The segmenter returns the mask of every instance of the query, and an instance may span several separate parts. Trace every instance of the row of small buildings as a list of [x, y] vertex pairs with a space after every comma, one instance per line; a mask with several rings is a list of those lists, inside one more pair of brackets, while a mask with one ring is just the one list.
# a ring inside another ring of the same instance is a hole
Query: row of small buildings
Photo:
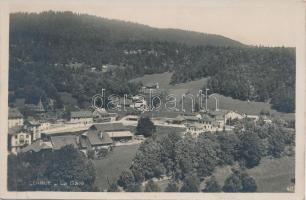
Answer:
[[97, 153], [102, 149], [108, 150], [118, 142], [124, 142], [133, 140], [134, 136], [131, 131], [126, 128], [123, 124], [119, 123], [105, 123], [103, 124], [95, 124], [91, 126], [88, 130], [73, 134], [63, 135], [44, 135], [39, 139], [36, 140], [15, 152], [15, 153], [22, 152], [38, 152], [44, 150], [57, 150], [67, 145], [71, 145], [78, 149], [87, 155], [90, 150]]
[[[181, 114], [179, 115], [175, 118], [169, 119], [168, 118], [167, 123], [172, 124], [177, 124], [182, 125], [186, 128], [186, 132], [193, 134], [195, 136], [203, 132], [208, 132], [225, 131], [229, 131], [233, 129], [232, 122], [246, 118], [256, 121], [260, 118], [256, 115], [249, 115], [235, 111], [227, 110], [214, 110], [216, 111], [200, 112], [201, 113]], [[270, 122], [272, 120], [266, 120], [266, 122]]]
[[[125, 127], [120, 123], [113, 123], [118, 117], [116, 113], [109, 113], [104, 110], [97, 110], [93, 112], [87, 111], [79, 111], [71, 112], [70, 120], [63, 122], [60, 118], [58, 122], [52, 122], [45, 120], [36, 120], [33, 118], [29, 118], [25, 119], [18, 109], [11, 108], [9, 109], [8, 130], [8, 150], [12, 153], [16, 154], [20, 151], [36, 151], [40, 149], [49, 148], [57, 149], [57, 148], [62, 146], [60, 142], [61, 140], [65, 141], [64, 144], [71, 144], [78, 145], [82, 150], [90, 148], [96, 149], [95, 147], [99, 148], [107, 144], [108, 146], [113, 145], [113, 143], [122, 140], [133, 140], [133, 134]], [[53, 134], [46, 134], [53, 130], [60, 130], [61, 127], [68, 127], [82, 127], [82, 131], [78, 131], [77, 139], [72, 139], [76, 137], [73, 133], [69, 135], [62, 133], [65, 136], [56, 136]]]

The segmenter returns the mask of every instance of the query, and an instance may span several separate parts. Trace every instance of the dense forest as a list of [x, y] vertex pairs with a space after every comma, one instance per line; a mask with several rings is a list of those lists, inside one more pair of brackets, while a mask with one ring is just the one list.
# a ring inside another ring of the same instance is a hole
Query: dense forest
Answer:
[[[275, 109], [285, 112], [294, 112], [295, 70], [295, 50], [291, 48], [274, 48], [247, 46], [222, 36], [170, 29], [158, 29], [143, 25], [115, 20], [110, 20], [93, 16], [66, 12], [49, 12], [40, 13], [17, 13], [11, 14], [10, 27], [10, 99], [11, 103], [17, 98], [25, 98], [28, 103], [37, 103], [40, 98], [44, 100], [55, 99], [58, 107], [62, 107], [63, 103], [59, 97], [60, 92], [70, 93], [77, 100], [79, 107], [85, 107], [92, 96], [104, 88], [115, 94], [136, 93], [140, 85], [129, 83], [129, 79], [146, 74], [158, 73], [173, 71], [172, 84], [184, 82], [204, 77], [210, 77], [209, 82], [210, 91], [244, 100], [271, 102]], [[103, 65], [117, 66], [106, 73], [102, 72]]]

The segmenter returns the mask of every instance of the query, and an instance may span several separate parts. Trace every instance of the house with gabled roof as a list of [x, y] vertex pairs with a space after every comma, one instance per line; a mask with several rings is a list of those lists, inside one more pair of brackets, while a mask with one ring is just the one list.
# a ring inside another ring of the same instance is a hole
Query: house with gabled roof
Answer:
[[24, 147], [31, 144], [32, 140], [32, 136], [31, 133], [27, 132], [20, 128], [16, 127], [12, 128], [11, 127], [8, 131], [8, 148], [11, 153], [16, 154]]
[[96, 130], [105, 133], [107, 133], [112, 140], [116, 142], [117, 141], [123, 141], [132, 140], [134, 135], [132, 134], [130, 130], [121, 123], [105, 123], [101, 124], [95, 124], [90, 127], [91, 130]]
[[29, 152], [38, 152], [46, 150], [47, 151], [52, 151], [53, 147], [51, 141], [48, 140], [46, 141], [42, 139], [38, 139], [40, 140], [37, 140], [30, 145], [27, 146], [19, 150], [21, 151], [18, 151], [24, 153]]
[[100, 123], [105, 122], [111, 122], [116, 120], [118, 116], [118, 114], [116, 113], [110, 113], [108, 112], [104, 109], [96, 109], [95, 111], [94, 109], [93, 115], [94, 119], [93, 117], [94, 122]]
[[92, 124], [93, 122], [93, 117], [94, 117], [92, 112], [90, 111], [84, 110], [82, 111], [72, 111], [70, 117], [70, 122], [73, 123], [84, 124], [82, 125]]
[[19, 127], [23, 126], [24, 121], [23, 116], [20, 111], [16, 108], [9, 108], [8, 119], [8, 128]]
[[85, 132], [80, 136], [79, 141], [80, 146], [80, 150], [86, 154], [89, 152], [87, 151], [93, 150], [96, 152], [97, 152], [101, 149], [110, 149], [111, 145], [113, 144], [113, 140], [111, 139], [107, 133], [104, 133], [100, 131], [96, 130], [89, 129], [89, 130]]
[[71, 145], [75, 148], [78, 148], [79, 139], [78, 136], [74, 135], [64, 135], [62, 136], [51, 136], [50, 138], [52, 145], [53, 150], [58, 150], [66, 146]]

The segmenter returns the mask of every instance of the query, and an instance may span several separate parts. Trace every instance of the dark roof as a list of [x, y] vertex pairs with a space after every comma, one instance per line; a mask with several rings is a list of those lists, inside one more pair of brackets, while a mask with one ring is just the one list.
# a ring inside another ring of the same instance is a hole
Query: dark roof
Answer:
[[202, 117], [203, 118], [199, 120], [201, 121], [205, 121], [208, 122], [206, 121], [210, 122], [214, 120], [209, 116], [207, 115], [203, 115]]
[[102, 124], [95, 124], [90, 127], [90, 129], [96, 130], [104, 132], [111, 131], [117, 131], [128, 130], [128, 128], [127, 128], [121, 123], [106, 123]]
[[94, 111], [93, 114], [93, 115], [98, 116], [105, 117], [116, 116], [119, 114], [115, 113], [110, 113], [105, 110], [98, 110], [98, 109]]
[[184, 116], [182, 117], [186, 120], [194, 121], [198, 121], [200, 119], [198, 117], [194, 116]]
[[20, 150], [22, 152], [27, 152], [31, 151], [38, 152], [44, 149], [52, 149], [52, 143], [50, 142], [43, 142], [42, 140], [38, 140], [36, 141], [30, 145], [29, 145], [25, 147]]
[[85, 148], [91, 148], [91, 145], [87, 137], [82, 135], [81, 135], [79, 139], [81, 148], [85, 149], [83, 148], [87, 149]]
[[230, 111], [226, 110], [219, 110], [217, 111], [209, 111], [209, 115], [210, 114], [214, 116], [222, 116], [228, 113]]
[[9, 108], [9, 117], [8, 115], [9, 119], [19, 118], [23, 118], [23, 116], [17, 108]]
[[26, 125], [31, 126], [40, 126], [40, 122], [35, 120], [27, 120], [23, 123]]
[[93, 116], [92, 112], [88, 111], [74, 111], [72, 112], [71, 113], [71, 118], [92, 118]]
[[73, 135], [67, 135], [63, 136], [51, 136], [51, 140], [53, 147], [53, 149], [57, 150], [62, 148], [63, 147], [69, 145], [73, 145], [76, 149], [77, 147], [77, 136]]
[[12, 127], [14, 128], [9, 128], [8, 131], [9, 136], [10, 135], [14, 135], [20, 133], [22, 129], [19, 127]]
[[96, 130], [89, 130], [83, 134], [86, 135], [89, 141], [90, 145], [103, 145], [112, 144], [113, 142], [111, 138], [110, 138], [108, 134], [102, 133], [102, 139], [101, 136], [101, 132]]

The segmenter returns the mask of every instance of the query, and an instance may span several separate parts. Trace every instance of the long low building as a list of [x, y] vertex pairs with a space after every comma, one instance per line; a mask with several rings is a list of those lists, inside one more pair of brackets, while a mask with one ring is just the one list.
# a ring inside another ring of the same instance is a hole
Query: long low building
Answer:
[[121, 123], [106, 123], [104, 124], [95, 124], [90, 127], [91, 130], [96, 130], [105, 133], [107, 133], [112, 140], [115, 141], [128, 140], [132, 140], [134, 135], [132, 134], [130, 130]]

